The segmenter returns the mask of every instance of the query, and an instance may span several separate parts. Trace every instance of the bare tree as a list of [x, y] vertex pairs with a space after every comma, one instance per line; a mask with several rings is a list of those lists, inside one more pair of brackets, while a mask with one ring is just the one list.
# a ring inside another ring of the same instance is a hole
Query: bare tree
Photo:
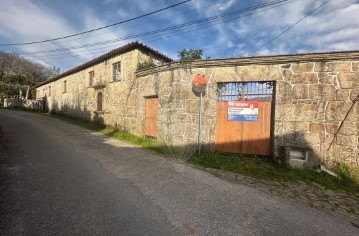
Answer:
[[0, 51], [0, 97], [15, 96], [18, 94], [19, 89], [24, 86], [32, 86], [42, 81], [52, 78], [60, 73], [60, 69], [54, 66], [52, 67], [46, 67], [37, 62], [24, 58], [15, 54], [12, 54]]

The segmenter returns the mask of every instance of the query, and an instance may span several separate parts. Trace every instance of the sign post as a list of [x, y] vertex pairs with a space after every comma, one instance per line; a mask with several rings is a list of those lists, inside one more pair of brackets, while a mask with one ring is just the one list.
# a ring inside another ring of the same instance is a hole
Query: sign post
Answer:
[[193, 80], [192, 83], [192, 89], [195, 94], [200, 97], [199, 108], [199, 119], [198, 138], [198, 154], [200, 157], [201, 152], [202, 134], [202, 98], [206, 91], [207, 82], [204, 75], [202, 74], [197, 74]]
[[200, 100], [199, 117], [199, 126], [198, 143], [198, 151], [199, 157], [201, 153], [201, 149], [202, 135], [202, 93], [200, 93]]

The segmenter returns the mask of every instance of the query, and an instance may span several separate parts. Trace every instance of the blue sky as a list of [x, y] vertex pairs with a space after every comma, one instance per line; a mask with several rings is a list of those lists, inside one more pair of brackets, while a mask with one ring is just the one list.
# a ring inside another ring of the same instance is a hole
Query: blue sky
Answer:
[[[20, 46], [0, 46], [0, 50], [18, 54], [46, 65], [60, 67], [63, 72], [122, 45], [137, 40], [177, 60], [177, 52], [184, 48], [202, 49], [204, 57], [210, 56], [212, 58], [237, 57], [252, 55], [266, 55], [355, 50], [359, 50], [359, 1], [349, 0], [331, 0], [317, 11], [302, 21], [271, 43], [260, 49], [253, 54], [253, 51], [272, 39], [327, 0], [291, 0], [282, 5], [234, 14], [225, 18], [217, 18], [217, 21], [206, 21], [200, 25], [193, 25], [170, 31], [138, 37], [133, 36], [206, 18], [218, 16], [268, 2], [273, 0], [193, 0], [184, 4], [147, 17], [95, 32], [66, 39], [39, 44]], [[182, 1], [182, 0], [96, 0], [60, 1], [36, 0], [3, 0], [0, 6], [0, 44], [13, 43], [23, 43], [54, 38], [82, 32], [142, 15]], [[88, 44], [99, 43], [116, 38], [116, 42], [76, 49], [64, 50], [71, 47], [82, 46]], [[64, 51], [47, 52], [60, 49]], [[120, 38], [129, 37], [126, 41]]]

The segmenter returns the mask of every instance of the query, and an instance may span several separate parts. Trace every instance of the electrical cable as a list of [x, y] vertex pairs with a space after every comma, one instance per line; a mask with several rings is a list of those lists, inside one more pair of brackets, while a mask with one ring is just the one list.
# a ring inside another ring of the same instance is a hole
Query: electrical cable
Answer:
[[106, 44], [112, 43], [129, 39], [142, 37], [153, 34], [160, 33], [189, 26], [202, 23], [206, 23], [206, 21], [212, 21], [223, 18], [228, 17], [248, 11], [253, 11], [262, 8], [271, 6], [276, 5], [287, 2], [294, 2], [289, 0], [281, 0], [277, 1], [272, 1], [268, 3], [263, 4], [259, 4], [255, 6], [246, 8], [245, 9], [241, 9], [227, 13], [211, 17], [203, 18], [202, 19], [178, 25], [167, 27], [160, 29], [137, 34], [109, 40], [88, 44], [66, 48], [62, 48], [51, 50], [47, 50], [28, 53], [22, 53], [22, 55], [29, 55], [41, 53], [47, 53], [60, 51], [64, 51], [73, 49], [77, 49]]
[[26, 45], [37, 44], [41, 43], [54, 41], [58, 40], [72, 37], [96, 31], [115, 26], [121, 24], [136, 20], [165, 10], [181, 5], [190, 1], [192, 0], [186, 0], [181, 2], [180, 2], [161, 9], [145, 14], [126, 20], [115, 23], [101, 27], [86, 31], [70, 35], [60, 37], [56, 38], [39, 41], [30, 42], [24, 43], [16, 43], [4, 44], [0, 44], [0, 46], [13, 46]]
[[261, 49], [275, 40], [284, 34], [297, 25], [312, 14], [318, 10], [330, 1], [331, 0], [328, 0], [326, 1], [316, 8], [308, 13], [303, 17], [290, 26], [274, 37], [250, 53], [249, 55], [254, 55], [254, 53]]
[[[214, 25], [221, 24], [228, 21], [233, 20], [247, 16], [255, 14], [286, 4], [293, 2], [298, 0], [292, 0], [290, 1], [285, 3], [281, 3], [281, 5], [272, 6], [272, 7], [259, 11], [257, 11], [253, 13], [245, 14], [247, 15], [236, 16], [225, 20], [221, 19], [216, 19], [216, 22], [213, 21], [209, 22], [204, 22], [200, 23], [203, 25], [196, 25], [190, 26], [193, 28], [189, 30], [188, 31], [189, 27], [187, 27], [185, 31], [171, 35], [172, 33], [177, 32], [183, 30], [181, 29], [176, 29], [176, 31], [168, 32], [163, 33], [165, 34], [159, 35], [150, 35], [150, 37], [154, 37], [154, 39], [143, 41], [145, 43], [151, 42], [163, 39], [194, 31], [209, 27]], [[74, 53], [67, 53], [65, 54], [58, 54], [42, 56], [36, 56], [36, 58], [42, 58], [53, 59], [66, 58], [64, 57], [57, 57], [60, 56], [71, 55]], [[84, 55], [90, 55], [94, 53], [106, 52], [108, 50], [105, 50], [97, 51], [99, 49], [112, 47], [114, 46], [105, 46], [107, 47], [103, 47], [95, 49], [96, 51], [91, 51], [91, 53], [79, 54], [78, 53], [74, 56], [73, 57]], [[211, 25], [204, 26], [204, 24], [209, 24]], [[51, 56], [55, 56], [56, 57], [51, 57]], [[123, 41], [125, 40], [120, 40]]]
[[[127, 25], [120, 29], [125, 29], [132, 28], [130, 29], [136, 28], [140, 26], [148, 24], [152, 24], [155, 22], [162, 22], [166, 19], [172, 18], [186, 14], [187, 16], [189, 12], [197, 11], [197, 9], [192, 9], [194, 10], [191, 10], [168, 16], [157, 19], [156, 20], [148, 21], [143, 22], [130, 25]], [[82, 37], [66, 39], [65, 40], [61, 40], [61, 42], [70, 42], [75, 40], [86, 39], [97, 36], [102, 36], [106, 34], [113, 33], [113, 31], [109, 31], [107, 28], [108, 32], [103, 33], [99, 33]], [[224, 0], [214, 5], [212, 4], [207, 5], [201, 8], [202, 9], [208, 8], [209, 6], [214, 7], [212, 6], [217, 6], [226, 1]], [[21, 46], [27, 46], [25, 45], [18, 45]]]

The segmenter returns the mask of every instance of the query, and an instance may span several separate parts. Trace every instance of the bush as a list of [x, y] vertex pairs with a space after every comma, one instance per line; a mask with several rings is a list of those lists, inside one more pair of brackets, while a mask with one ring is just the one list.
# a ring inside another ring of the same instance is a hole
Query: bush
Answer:
[[202, 55], [203, 51], [201, 49], [197, 49], [197, 50], [192, 49], [186, 50], [188, 49], [184, 49], [182, 50], [177, 52], [178, 57], [180, 62], [190, 62], [194, 60], [200, 60], [202, 59]]
[[358, 185], [359, 185], [359, 169], [352, 167], [347, 164], [343, 163], [338, 164], [338, 168], [337, 172], [338, 176], [343, 183], [343, 184]]
[[156, 66], [156, 65], [152, 58], [151, 58], [147, 60], [142, 62], [138, 62], [137, 66], [137, 70], [144, 70], [152, 68]]

